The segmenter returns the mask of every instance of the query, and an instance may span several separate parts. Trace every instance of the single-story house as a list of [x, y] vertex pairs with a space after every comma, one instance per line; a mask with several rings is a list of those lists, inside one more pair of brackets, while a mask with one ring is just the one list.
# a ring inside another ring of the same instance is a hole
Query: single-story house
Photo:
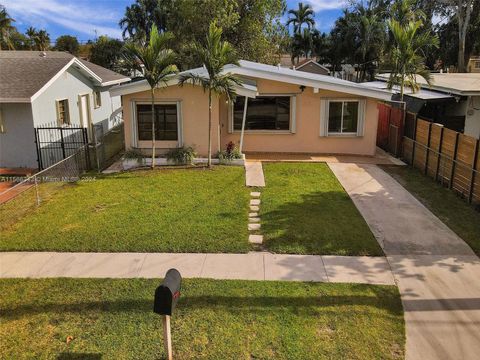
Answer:
[[[243, 80], [243, 84], [237, 87], [237, 100], [229, 103], [224, 96], [215, 96], [212, 107], [212, 149], [213, 153], [226, 147], [229, 142], [235, 142], [243, 153], [264, 152], [291, 153], [315, 153], [375, 155], [378, 114], [377, 101], [387, 101], [392, 97], [389, 92], [336, 78], [247, 61], [240, 61], [239, 66], [227, 65], [223, 72], [235, 74]], [[202, 87], [189, 84], [180, 87], [176, 75], [156, 91], [155, 103], [156, 123], [156, 147], [159, 153], [181, 146], [194, 146], [201, 157], [207, 153], [208, 123], [208, 96]], [[111, 89], [112, 96], [122, 95], [125, 126], [125, 143], [127, 148], [137, 148], [148, 154], [151, 148], [151, 114], [149, 85], [143, 80], [117, 86]], [[189, 70], [207, 76], [204, 68]]]
[[[407, 110], [426, 120], [441, 124], [450, 129], [464, 133], [466, 135], [479, 139], [480, 137], [480, 73], [431, 73], [432, 82], [429, 86], [423, 78], [418, 77], [417, 81], [420, 86], [420, 90], [414, 93], [407, 87], [405, 91], [404, 101], [406, 102]], [[366, 83], [363, 85], [377, 89], [386, 90], [389, 74], [381, 74], [377, 76], [377, 81]], [[399, 87], [394, 87], [393, 92], [398, 95], [393, 98], [398, 100]]]
[[468, 72], [473, 73], [480, 73], [480, 56], [471, 56], [469, 59], [467, 66], [467, 68]]
[[104, 131], [112, 126], [114, 120], [111, 114], [118, 114], [121, 107], [121, 97], [111, 97], [109, 90], [112, 86], [131, 80], [129, 78], [84, 60], [79, 59], [69, 53], [52, 51], [0, 51], [0, 167], [15, 167], [38, 168], [34, 128], [45, 127], [80, 127], [88, 129], [88, 136], [91, 136], [92, 125], [102, 124]]

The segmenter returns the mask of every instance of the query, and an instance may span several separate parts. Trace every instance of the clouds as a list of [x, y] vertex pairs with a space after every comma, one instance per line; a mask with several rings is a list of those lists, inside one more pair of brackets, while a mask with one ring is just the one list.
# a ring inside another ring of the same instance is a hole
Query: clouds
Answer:
[[347, 0], [306, 0], [305, 2], [311, 5], [314, 11], [316, 12], [324, 10], [335, 10], [342, 9], [346, 6], [347, 2]]
[[2, 4], [6, 7], [8, 12], [16, 21], [18, 25], [32, 26], [49, 30], [51, 26], [61, 27], [78, 33], [91, 36], [95, 35], [95, 29], [98, 35], [106, 35], [117, 38], [121, 38], [121, 31], [117, 24], [122, 15], [122, 13], [107, 7], [99, 1], [45, 0], [1, 0]]

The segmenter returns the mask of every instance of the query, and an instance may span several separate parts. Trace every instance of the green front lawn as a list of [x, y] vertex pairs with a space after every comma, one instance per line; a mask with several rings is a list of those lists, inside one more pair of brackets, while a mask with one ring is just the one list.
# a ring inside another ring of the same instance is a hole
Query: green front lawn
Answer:
[[[396, 286], [384, 286], [341, 284], [203, 280], [185, 280], [176, 313], [172, 319], [174, 358], [182, 359], [403, 359], [405, 338], [402, 306]], [[160, 280], [132, 279], [113, 280], [109, 279], [2, 279], [0, 283], [2, 294], [0, 301], [1, 320], [0, 325], [0, 359], [157, 359], [165, 357], [162, 342], [161, 318], [152, 312], [154, 290]]]
[[266, 247], [273, 252], [282, 253], [314, 254], [357, 255], [384, 255], [381, 249], [366, 223], [341, 185], [325, 163], [266, 163], [264, 167], [266, 182], [266, 187], [262, 189], [260, 212], [263, 232], [266, 240]]
[[420, 171], [407, 166], [381, 166], [388, 173], [429, 209], [434, 214], [461, 238], [468, 243], [476, 254], [480, 256], [480, 212], [477, 211], [464, 200], [460, 199], [455, 193], [437, 183], [432, 179], [424, 175]]
[[[72, 251], [137, 252], [246, 252], [250, 250], [247, 231], [249, 192], [245, 185], [244, 169], [240, 167], [214, 167], [211, 171], [204, 168], [136, 171], [114, 175], [97, 176], [95, 180], [68, 185], [39, 207], [0, 232], [0, 250]], [[0, 224], [3, 211], [12, 212], [15, 208], [1, 207], [0, 212]], [[16, 206], [12, 201], [8, 206]]]

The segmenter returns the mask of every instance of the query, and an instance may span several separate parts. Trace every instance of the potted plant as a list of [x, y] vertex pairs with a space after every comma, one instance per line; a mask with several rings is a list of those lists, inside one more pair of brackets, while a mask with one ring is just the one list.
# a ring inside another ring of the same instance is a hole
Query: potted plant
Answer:
[[143, 154], [139, 149], [133, 148], [128, 150], [127, 150], [124, 154], [122, 158], [123, 166], [124, 170], [133, 168], [138, 167], [144, 165], [144, 163], [145, 159]]

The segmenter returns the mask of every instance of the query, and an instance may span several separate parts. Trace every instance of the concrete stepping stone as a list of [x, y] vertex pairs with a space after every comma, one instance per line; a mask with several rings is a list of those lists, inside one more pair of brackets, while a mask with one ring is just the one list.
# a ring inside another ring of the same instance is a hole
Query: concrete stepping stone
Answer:
[[259, 223], [249, 223], [248, 226], [248, 230], [251, 231], [260, 230], [261, 226]]
[[251, 192], [250, 195], [251, 197], [258, 198], [262, 195], [261, 194], [260, 192]]
[[249, 222], [253, 223], [257, 223], [260, 222], [260, 218], [258, 217], [250, 217], [249, 220]]
[[245, 163], [246, 177], [246, 186], [255, 187], [264, 187], [265, 185], [264, 173], [263, 172], [262, 163], [258, 161], [248, 161]]
[[252, 206], [256, 206], [260, 205], [260, 200], [258, 199], [251, 199], [250, 201], [250, 205]]
[[249, 242], [253, 244], [262, 244], [263, 242], [263, 235], [249, 235]]
[[249, 215], [249, 217], [258, 217], [258, 212], [250, 212]]
[[250, 206], [250, 211], [258, 212], [259, 210], [259, 206], [257, 206], [253, 205], [255, 206]]

